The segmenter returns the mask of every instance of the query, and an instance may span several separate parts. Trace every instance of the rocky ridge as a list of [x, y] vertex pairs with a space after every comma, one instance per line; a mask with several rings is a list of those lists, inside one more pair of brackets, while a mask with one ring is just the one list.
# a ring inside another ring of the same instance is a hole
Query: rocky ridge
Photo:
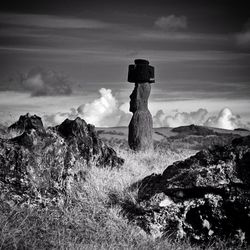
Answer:
[[71, 186], [75, 181], [84, 180], [87, 170], [91, 165], [95, 165], [99, 167], [119, 167], [123, 164], [124, 160], [117, 156], [116, 152], [105, 144], [98, 136], [94, 126], [79, 118], [72, 120], [67, 119], [61, 124], [55, 127], [44, 128], [41, 118], [36, 115], [32, 116], [28, 115], [21, 116], [19, 120], [8, 128], [10, 130], [20, 131], [20, 135], [10, 139], [0, 139], [0, 182], [1, 198], [12, 202], [23, 203], [29, 203], [36, 202], [40, 203], [53, 202], [61, 202], [70, 192]]

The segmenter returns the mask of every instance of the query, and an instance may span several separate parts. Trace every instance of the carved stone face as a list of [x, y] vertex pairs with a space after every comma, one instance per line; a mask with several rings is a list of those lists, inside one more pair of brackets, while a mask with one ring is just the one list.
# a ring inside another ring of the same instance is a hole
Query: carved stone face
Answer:
[[129, 111], [133, 113], [137, 111], [138, 110], [147, 110], [148, 108], [148, 100], [150, 93], [151, 89], [151, 85], [148, 83], [139, 83], [141, 84], [136, 83], [135, 86], [135, 87], [131, 95], [130, 96], [130, 107]]

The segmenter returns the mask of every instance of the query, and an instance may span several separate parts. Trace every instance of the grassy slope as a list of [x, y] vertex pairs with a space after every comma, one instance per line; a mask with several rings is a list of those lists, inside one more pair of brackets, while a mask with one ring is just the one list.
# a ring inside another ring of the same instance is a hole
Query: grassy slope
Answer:
[[[168, 239], [154, 239], [149, 235], [132, 223], [128, 221], [122, 212], [123, 205], [136, 204], [137, 190], [131, 191], [130, 186], [137, 181], [154, 172], [158, 174], [174, 161], [184, 159], [194, 153], [194, 150], [171, 148], [173, 149], [158, 147], [154, 152], [134, 153], [118, 143], [114, 145], [119, 155], [125, 159], [125, 164], [120, 170], [114, 169], [103, 169], [92, 167], [85, 182], [77, 184], [69, 195], [67, 204], [61, 206], [45, 208], [22, 208], [12, 207], [4, 201], [0, 201], [0, 249], [100, 249], [181, 249], [185, 250], [194, 249], [204, 249], [204, 246], [200, 247], [192, 246], [187, 242], [173, 242]], [[205, 249], [235, 249], [235, 246], [230, 246], [230, 242], [218, 242], [205, 247]]]

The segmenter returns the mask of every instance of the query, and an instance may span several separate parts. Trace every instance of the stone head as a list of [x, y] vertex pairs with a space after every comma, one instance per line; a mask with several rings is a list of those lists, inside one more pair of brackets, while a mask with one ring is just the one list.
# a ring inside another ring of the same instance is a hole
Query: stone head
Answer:
[[131, 95], [130, 96], [130, 112], [134, 113], [135, 111], [140, 110], [147, 110], [148, 108], [148, 99], [150, 94], [151, 88], [151, 84], [149, 83], [136, 83], [133, 91]]

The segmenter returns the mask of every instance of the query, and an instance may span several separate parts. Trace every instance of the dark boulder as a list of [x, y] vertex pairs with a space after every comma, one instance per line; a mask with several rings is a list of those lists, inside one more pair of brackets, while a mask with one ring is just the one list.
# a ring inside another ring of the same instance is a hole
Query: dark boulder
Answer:
[[73, 137], [84, 138], [87, 136], [88, 132], [88, 125], [85, 121], [78, 117], [74, 120], [71, 120], [67, 119], [60, 125], [57, 128], [57, 129], [62, 136], [66, 138]]
[[124, 160], [118, 157], [116, 153], [112, 148], [107, 146], [99, 137], [97, 132], [92, 124], [88, 124], [82, 119], [78, 117], [74, 120], [67, 119], [60, 125], [56, 127], [57, 130], [67, 143], [71, 145], [75, 145], [78, 149], [80, 154], [89, 162], [94, 160], [98, 166], [104, 166], [117, 167], [121, 166], [124, 162]]
[[22, 133], [25, 131], [27, 131], [33, 129], [39, 132], [44, 133], [45, 131], [42, 121], [40, 117], [35, 115], [30, 115], [28, 112], [26, 115], [20, 116], [19, 120], [10, 126], [9, 125], [8, 130], [15, 130], [18, 132]]
[[139, 183], [138, 200], [143, 215], [130, 217], [147, 231], [157, 236], [171, 235], [176, 238], [180, 238], [187, 237], [193, 241], [209, 241], [215, 238], [229, 238], [233, 240], [242, 242], [245, 241], [250, 242], [250, 140], [250, 136], [235, 139], [230, 145], [209, 150], [204, 150], [199, 152], [195, 155], [183, 161], [176, 162], [167, 168], [163, 173], [158, 175], [154, 174], [145, 178]]
[[123, 158], [118, 157], [115, 151], [104, 143], [98, 136], [93, 125], [87, 124], [84, 120], [77, 118], [74, 120], [65, 120], [61, 125], [43, 130], [41, 118], [36, 116], [23, 116], [10, 128], [22, 129], [26, 130], [21, 135], [11, 139], [0, 139], [0, 181], [1, 197], [9, 200], [23, 203], [36, 202], [42, 203], [51, 202], [62, 202], [70, 191], [73, 184], [77, 181], [84, 180], [89, 167], [93, 165], [100, 167], [120, 167], [124, 162]]

